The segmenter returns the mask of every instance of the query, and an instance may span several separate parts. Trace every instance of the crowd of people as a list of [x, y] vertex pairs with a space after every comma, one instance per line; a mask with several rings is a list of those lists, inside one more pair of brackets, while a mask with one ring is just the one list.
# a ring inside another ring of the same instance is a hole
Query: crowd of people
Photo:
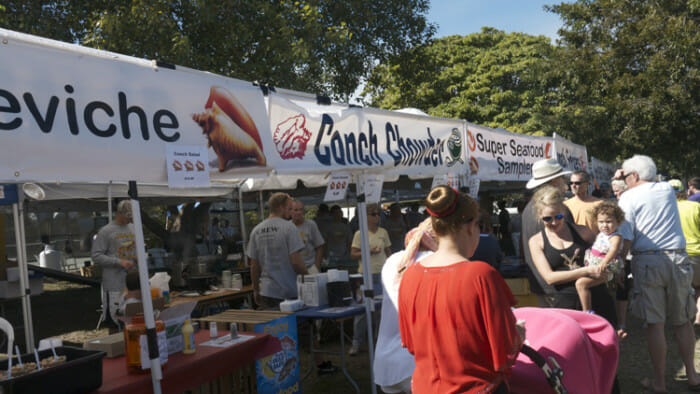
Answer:
[[[540, 307], [576, 310], [605, 319], [615, 331], [615, 344], [627, 335], [625, 324], [627, 309], [644, 322], [652, 375], [643, 383], [651, 392], [666, 392], [666, 326], [672, 326], [685, 369], [689, 391], [700, 391], [700, 379], [694, 367], [695, 334], [693, 324], [700, 325], [700, 189], [700, 177], [684, 183], [679, 180], [659, 181], [654, 162], [648, 156], [637, 155], [625, 161], [612, 179], [591, 192], [591, 178], [586, 172], [566, 172], [555, 159], [536, 161], [526, 188], [533, 192], [532, 197], [518, 206], [519, 215], [509, 216], [503, 203], [499, 203], [498, 236], [493, 235], [491, 213], [480, 209], [478, 203], [465, 193], [443, 185], [432, 189], [424, 201], [424, 213], [413, 203], [404, 215], [399, 204], [366, 206], [370, 261], [365, 266], [371, 270], [373, 280], [384, 292], [374, 363], [375, 382], [387, 393], [410, 392], [509, 392], [508, 377], [525, 338], [525, 328], [512, 311], [517, 302], [499, 271], [502, 255], [499, 239], [513, 240], [509, 254], [521, 255], [528, 268], [531, 292], [535, 293]], [[273, 193], [268, 202], [270, 216], [253, 228], [246, 250], [249, 259], [255, 302], [262, 309], [278, 309], [282, 300], [297, 297], [296, 276], [321, 272], [323, 264], [356, 261], [362, 273], [362, 249], [356, 217], [347, 221], [340, 206], [319, 205], [314, 221], [306, 217], [304, 204], [285, 193]], [[119, 204], [114, 221], [97, 233], [92, 250], [94, 262], [103, 266], [103, 294], [110, 315], [110, 302], [124, 286], [125, 272], [133, 266], [134, 253], [130, 208], [126, 202]], [[365, 339], [365, 314], [356, 318], [350, 355], [357, 354]], [[336, 370], [329, 361], [317, 360], [320, 373]], [[211, 233], [220, 234], [222, 226], [212, 221]], [[610, 392], [621, 392], [615, 378]], [[209, 238], [210, 245], [217, 245], [216, 236]], [[609, 289], [613, 283], [615, 299]]]

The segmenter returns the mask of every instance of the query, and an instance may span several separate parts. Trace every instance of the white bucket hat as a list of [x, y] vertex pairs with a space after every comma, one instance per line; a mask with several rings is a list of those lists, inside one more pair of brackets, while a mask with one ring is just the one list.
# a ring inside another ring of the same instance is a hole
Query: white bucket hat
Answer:
[[553, 179], [558, 177], [572, 174], [572, 171], [564, 171], [564, 170], [555, 158], [541, 160], [534, 163], [532, 168], [533, 178], [528, 181], [526, 185], [526, 189], [533, 189]]

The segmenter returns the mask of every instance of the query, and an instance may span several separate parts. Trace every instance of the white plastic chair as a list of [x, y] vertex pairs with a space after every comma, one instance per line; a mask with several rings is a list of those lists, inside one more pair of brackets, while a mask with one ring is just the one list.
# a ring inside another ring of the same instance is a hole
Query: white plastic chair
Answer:
[[8, 374], [7, 378], [9, 379], [11, 376], [12, 357], [13, 353], [14, 335], [14, 330], [12, 325], [8, 321], [1, 317], [0, 318], [0, 329], [5, 332], [8, 341], [7, 348], [8, 366], [7, 368]]

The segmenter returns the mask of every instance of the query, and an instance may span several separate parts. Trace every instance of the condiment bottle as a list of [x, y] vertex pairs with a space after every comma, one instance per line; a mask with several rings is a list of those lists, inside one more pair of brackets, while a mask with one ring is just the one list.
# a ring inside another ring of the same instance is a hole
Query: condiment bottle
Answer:
[[155, 287], [151, 287], [150, 290], [152, 300], [161, 296], [161, 292], [160, 288]]
[[184, 339], [184, 347], [183, 354], [194, 354], [195, 350], [194, 330], [189, 319], [187, 319], [182, 327], [182, 332]]
[[126, 365], [128, 372], [133, 373], [147, 372], [141, 368], [140, 351], [140, 336], [145, 335], [146, 331], [143, 314], [137, 314], [132, 318], [132, 322], [126, 325], [124, 330], [125, 352]]
[[[146, 344], [146, 328], [143, 314], [137, 314], [133, 316], [131, 324], [127, 325], [124, 330], [125, 344], [125, 356], [128, 372], [133, 373], [147, 373], [151, 366], [143, 367], [142, 356], [148, 357], [148, 351], [145, 347], [142, 351], [141, 343]], [[167, 362], [167, 346], [165, 336], [165, 323], [161, 320], [156, 320], [155, 323], [156, 332], [158, 336], [159, 344], [160, 360], [162, 366]]]

